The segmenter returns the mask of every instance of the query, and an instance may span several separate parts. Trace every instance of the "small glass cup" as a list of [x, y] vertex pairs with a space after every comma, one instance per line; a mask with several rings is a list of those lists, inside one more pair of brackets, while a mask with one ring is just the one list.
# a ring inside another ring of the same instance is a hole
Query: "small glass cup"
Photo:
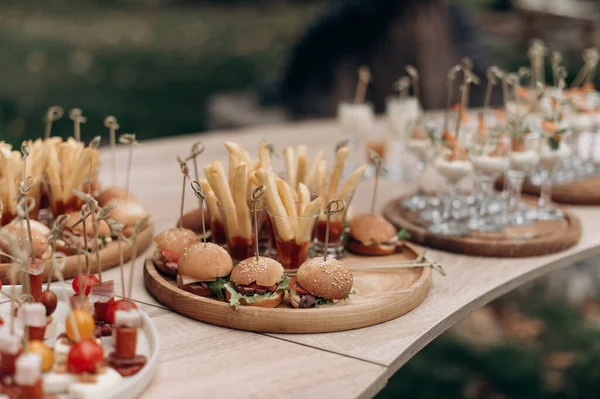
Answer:
[[562, 135], [560, 141], [556, 141], [554, 137], [543, 136], [540, 145], [540, 155], [539, 168], [542, 176], [540, 190], [540, 195], [536, 212], [537, 219], [542, 220], [559, 220], [563, 218], [563, 212], [559, 209], [552, 207], [552, 203], [551, 199], [554, 182], [554, 175], [559, 167], [571, 154], [571, 148], [565, 141], [568, 137], [568, 133]]
[[[79, 211], [85, 202], [71, 192], [68, 193], [64, 192], [64, 185], [60, 182], [47, 181], [46, 186], [48, 190], [48, 197], [54, 218], [60, 215], [72, 212]], [[71, 187], [73, 188], [81, 190], [81, 186], [77, 187]]]
[[224, 247], [227, 243], [227, 237], [225, 231], [225, 229], [221, 215], [221, 213], [218, 209], [218, 200], [216, 196], [212, 194], [204, 194], [208, 205], [210, 221], [211, 237], [211, 241], [216, 244]]
[[422, 210], [426, 208], [428, 204], [428, 198], [425, 192], [424, 185], [425, 177], [424, 179], [428, 159], [432, 157], [434, 150], [434, 146], [429, 136], [428, 127], [423, 119], [414, 121], [410, 126], [410, 130], [407, 135], [405, 145], [408, 151], [416, 157], [417, 161], [416, 163], [417, 175], [415, 179], [417, 186], [417, 193], [404, 201], [403, 206], [410, 210]]
[[300, 266], [308, 258], [310, 245], [314, 231], [314, 227], [320, 212], [307, 216], [291, 217], [285, 216], [285, 217], [274, 215], [269, 212], [269, 216], [272, 224], [274, 233], [278, 259], [287, 273], [294, 274]]
[[509, 157], [509, 169], [507, 173], [509, 192], [506, 223], [514, 225], [524, 225], [531, 224], [532, 220], [528, 215], [528, 210], [522, 207], [521, 198], [522, 187], [525, 179], [539, 163], [539, 143], [540, 141], [538, 133], [524, 133], [515, 135], [513, 131], [513, 137], [511, 141], [512, 148]]
[[[235, 209], [227, 208], [218, 203], [218, 206], [224, 226], [227, 242], [227, 249], [235, 264], [256, 255], [255, 230], [255, 216], [253, 207], [249, 205], [249, 209], [245, 211], [238, 211]], [[266, 208], [263, 204], [257, 204], [256, 210], [257, 216], [258, 228], [259, 232], [264, 219]], [[240, 218], [244, 218], [243, 223], [240, 223]]]
[[410, 174], [410, 164], [405, 157], [406, 145], [405, 147], [406, 137], [412, 126], [419, 116], [421, 111], [418, 101], [415, 97], [390, 96], [386, 100], [386, 116], [388, 128], [390, 132], [391, 140], [388, 153], [388, 158], [386, 161], [387, 179], [393, 181], [408, 181]]
[[[329, 237], [327, 251], [327, 256], [333, 258], [340, 259], [346, 256], [347, 252], [345, 248], [346, 238], [344, 233], [345, 227], [346, 215], [355, 192], [351, 193], [337, 196], [339, 198], [331, 198], [328, 200], [342, 200], [346, 202], [346, 207], [344, 211], [331, 216], [330, 221]], [[317, 220], [314, 229], [313, 245], [311, 249], [311, 257], [323, 256], [325, 251], [326, 234], [327, 226], [327, 217], [322, 211]]]

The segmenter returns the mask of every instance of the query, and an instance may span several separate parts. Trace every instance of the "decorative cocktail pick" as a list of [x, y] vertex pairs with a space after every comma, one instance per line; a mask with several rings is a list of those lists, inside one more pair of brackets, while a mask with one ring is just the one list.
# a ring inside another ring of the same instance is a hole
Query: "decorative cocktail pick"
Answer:
[[258, 227], [259, 225], [258, 220], [257, 209], [256, 211], [257, 204], [263, 197], [265, 193], [266, 189], [266, 185], [261, 185], [256, 187], [251, 194], [250, 200], [252, 204], [253, 208], [254, 227], [254, 231], [255, 251], [256, 261], [259, 261], [260, 256], [259, 249], [259, 236]]
[[493, 87], [497, 84], [497, 79], [498, 75], [497, 73], [498, 67], [494, 66], [490, 66], [486, 71], [487, 83], [485, 91], [483, 110], [484, 118], [487, 113], [489, 109]]
[[479, 84], [479, 79], [475, 75], [470, 72], [465, 71], [465, 78], [461, 86], [461, 103], [457, 119], [456, 126], [455, 138], [458, 140], [463, 113], [468, 106], [469, 89], [471, 84]]
[[48, 109], [46, 114], [44, 118], [45, 126], [45, 131], [44, 138], [47, 139], [51, 136], [51, 133], [53, 122], [62, 118], [64, 111], [60, 106], [52, 106], [48, 108]]
[[419, 104], [421, 103], [420, 94], [420, 90], [419, 73], [417, 69], [411, 65], [407, 65], [405, 68], [406, 71], [412, 80], [412, 84], [414, 96]]
[[[99, 222], [97, 215], [101, 209], [98, 205], [98, 203], [92, 195], [84, 193], [78, 190], [72, 189], [73, 194], [84, 201], [89, 212], [87, 216], [91, 215], [92, 221], [93, 235], [94, 251], [96, 262], [96, 268], [98, 272], [98, 278], [100, 283], [102, 283], [102, 268], [98, 249], [99, 247], [98, 243], [99, 235]], [[88, 248], [87, 244], [87, 240], [85, 237], [86, 224], [84, 219], [82, 218], [76, 224], [83, 223], [84, 235], [85, 247]]]
[[[87, 230], [85, 220], [91, 213], [87, 204], [84, 204], [81, 209], [80, 212], [82, 223], [84, 246], [83, 253], [85, 257], [86, 271], [86, 278], [89, 278], [91, 271], [91, 264], [88, 251]], [[83, 296], [84, 291], [83, 287], [80, 287], [80, 292]], [[84, 279], [79, 279], [82, 280]]]
[[194, 172], [194, 177], [196, 181], [198, 181], [200, 176], [199, 177], [198, 161], [197, 159], [200, 154], [202, 154], [205, 148], [202, 142], [198, 141], [192, 145], [192, 151], [190, 155], [185, 159], [186, 162], [190, 160], [193, 160]]
[[[557, 88], [562, 91], [566, 86], [566, 79], [568, 75], [568, 70], [563, 66], [559, 66], [556, 70]], [[554, 122], [558, 122], [562, 105], [564, 100], [561, 98], [557, 99], [557, 104], [552, 117]]]
[[383, 166], [383, 159], [376, 151], [369, 150], [369, 157], [371, 161], [375, 166], [375, 180], [373, 192], [372, 196], [371, 209], [371, 213], [374, 214], [375, 210], [376, 200], [378, 188], [378, 184], [381, 171], [382, 169], [385, 173], [385, 169]]
[[129, 146], [128, 157], [127, 175], [126, 184], [126, 204], [128, 203], [129, 193], [130, 179], [132, 164], [133, 150], [133, 146], [139, 144], [136, 140], [136, 135], [133, 133], [129, 133], [119, 136], [119, 143], [123, 144], [127, 144]]
[[324, 261], [327, 261], [329, 238], [330, 226], [330, 222], [331, 216], [339, 213], [344, 211], [346, 207], [346, 202], [343, 200], [332, 200], [328, 202], [326, 207], [325, 214], [327, 215], [326, 230], [324, 248]]
[[[51, 259], [51, 266], [57, 279], [63, 286], [65, 285], [63, 273], [64, 268], [67, 262], [67, 258], [65, 254], [58, 252], [60, 253], [55, 253]], [[80, 340], [80, 334], [78, 326], [76, 321], [73, 315], [73, 309], [71, 303], [71, 301], [67, 301], [69, 310], [68, 320], [74, 333], [74, 337], [76, 342]]]
[[[10, 270], [10, 277], [12, 288], [11, 287], [10, 297], [12, 303], [16, 300], [16, 279], [17, 273], [25, 268], [28, 264], [28, 253], [24, 246], [19, 245], [19, 239], [13, 235], [7, 235], [5, 239], [9, 240], [9, 245], [11, 249], [12, 257], [12, 264]], [[11, 311], [10, 324], [11, 334], [14, 334], [14, 324], [15, 312]], [[24, 282], [23, 287], [25, 287], [25, 281], [28, 281], [28, 278], [24, 278]]]
[[111, 233], [118, 238], [118, 245], [120, 268], [122, 292], [122, 297], [126, 297], [125, 285], [124, 262], [124, 258], [122, 244], [124, 242], [130, 242], [123, 233], [123, 225], [113, 220], [107, 219], [107, 222], [111, 230]]
[[394, 84], [394, 88], [399, 91], [399, 97], [402, 99], [407, 97], [409, 93], [409, 89], [411, 85], [411, 78], [408, 76], [403, 76], [397, 80]]
[[149, 216], [136, 223], [133, 230], [133, 234], [131, 239], [132, 245], [132, 253], [130, 265], [130, 271], [128, 287], [128, 294], [126, 299], [130, 299], [132, 295], [133, 284], [134, 268], [137, 255], [137, 243], [138, 237], [141, 232], [145, 230], [149, 223]]
[[354, 104], [360, 104], [364, 103], [366, 96], [367, 87], [371, 79], [371, 74], [369, 68], [365, 66], [358, 67], [358, 81], [354, 99]]
[[206, 232], [204, 212], [204, 205], [205, 197], [203, 189], [201, 184], [196, 180], [191, 182], [191, 186], [196, 196], [199, 200], [199, 204], [201, 216], [202, 229], [203, 235], [203, 243], [206, 248]]
[[531, 69], [528, 67], [523, 66], [518, 68], [517, 74], [519, 77], [519, 85], [523, 86], [523, 80], [527, 78], [531, 78], [532, 74]]
[[[29, 247], [29, 253], [31, 261], [35, 261], [35, 256], [34, 252], [33, 243], [30, 220], [29, 214], [35, 207], [35, 199], [31, 197], [27, 197], [26, 192], [18, 202], [17, 207], [17, 214], [20, 219], [26, 221], [26, 228], [28, 237]], [[22, 222], [21, 227], [22, 242], [25, 242], [24, 232]]]
[[590, 66], [589, 67], [589, 71], [586, 76], [586, 83], [592, 83], [595, 77], [598, 63], [600, 60], [600, 54], [596, 48], [589, 48], [584, 51], [586, 54], [589, 61]]
[[[56, 252], [56, 241], [60, 239], [63, 235], [63, 232], [69, 220], [69, 215], [64, 214], [58, 216], [54, 222], [50, 231], [47, 237], [51, 247], [51, 259], [53, 259]], [[48, 273], [48, 278], [46, 290], [49, 291], [51, 287], [51, 283], [54, 275], [53, 267], [54, 269], [54, 263], [52, 260], [50, 263], [50, 269]]]
[[118, 123], [116, 117], [112, 116], [107, 116], [104, 120], [104, 126], [109, 129], [109, 142], [111, 149], [111, 162], [112, 170], [113, 186], [116, 186], [117, 182], [116, 171], [117, 170], [116, 163], [116, 130], [120, 128]]
[[[584, 64], [576, 76], [571, 85], [571, 87], [576, 87], [582, 84], [586, 80], [591, 81], [595, 74], [595, 70], [598, 62], [600, 58], [599, 57], [598, 50], [594, 48], [584, 50], [583, 55]], [[590, 73], [593, 69], [594, 73]]]
[[334, 149], [336, 153], [339, 149], [341, 149], [349, 146], [349, 140], [347, 139], [343, 139], [345, 140], [342, 140], [337, 143], [336, 144]]
[[539, 83], [545, 84], [545, 72], [544, 59], [547, 54], [547, 49], [543, 41], [539, 39], [533, 39], [531, 43], [528, 53], [531, 62], [532, 78], [532, 88], [536, 87], [538, 82]]
[[[473, 62], [471, 58], [467, 57], [463, 57], [461, 60], [460, 65], [463, 72], [463, 82], [469, 75], [474, 76], [473, 71]], [[469, 103], [469, 92], [467, 92], [467, 96], [466, 101], [468, 105]]]
[[550, 58], [552, 70], [553, 80], [553, 85], [558, 88], [558, 68], [560, 68], [562, 61], [563, 58], [561, 53], [560, 52], [555, 50], [551, 54]]
[[23, 176], [22, 174], [23, 179], [25, 179], [27, 175], [27, 158], [28, 158], [30, 154], [30, 150], [28, 145], [26, 141], [23, 141], [21, 145], [21, 159], [23, 162]]
[[[90, 164], [88, 178], [88, 194], [92, 193], [91, 192], [92, 187], [93, 169], [94, 164], [93, 159], [90, 159]], [[88, 146], [88, 148], [93, 149], [93, 150], [97, 149], [100, 144], [101, 140], [101, 136], [95, 136], [90, 142]]]
[[183, 221], [184, 205], [185, 197], [186, 183], [189, 176], [189, 169], [186, 162], [182, 158], [178, 156], [177, 161], [179, 164], [183, 177], [182, 192], [181, 196], [180, 213], [180, 217], [177, 228], [183, 226]]
[[447, 77], [447, 100], [445, 112], [444, 117], [444, 132], [448, 131], [449, 123], [449, 115], [454, 94], [454, 90], [456, 78], [458, 73], [461, 69], [460, 65], [456, 65], [449, 70]]
[[80, 125], [87, 122], [87, 118], [82, 115], [82, 110], [78, 108], [73, 108], [69, 113], [69, 117], [74, 123], [74, 137], [76, 141], [81, 141], [81, 136]]

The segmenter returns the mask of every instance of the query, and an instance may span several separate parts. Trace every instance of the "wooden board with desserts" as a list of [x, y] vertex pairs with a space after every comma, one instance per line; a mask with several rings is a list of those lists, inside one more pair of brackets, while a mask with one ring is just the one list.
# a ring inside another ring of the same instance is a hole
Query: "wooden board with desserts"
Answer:
[[[345, 143], [335, 149], [333, 169], [328, 173], [323, 151], [319, 151], [310, 163], [305, 146], [283, 148], [284, 178], [274, 172], [271, 162], [272, 147], [261, 141], [257, 160], [252, 159], [246, 149], [236, 143], [225, 142], [230, 157], [228, 173], [219, 160], [204, 166], [205, 178], [192, 181], [191, 186], [199, 202], [200, 226], [219, 225], [225, 234], [221, 242], [214, 233], [209, 243], [206, 236], [182, 227], [188, 169], [184, 160], [179, 158], [183, 181], [180, 217], [176, 227], [160, 233], [155, 239], [156, 246], [151, 257], [146, 260], [144, 274], [145, 287], [161, 303], [174, 311], [203, 322], [242, 330], [283, 333], [315, 333], [355, 329], [384, 322], [400, 316], [418, 306], [428, 295], [432, 282], [432, 269], [443, 271], [441, 266], [429, 260], [421, 250], [405, 242], [394, 226], [373, 212], [357, 215], [348, 224], [346, 211], [366, 168], [363, 164], [344, 176], [345, 162], [349, 151]], [[205, 202], [208, 208], [208, 216], [203, 216]], [[381, 164], [381, 158], [373, 152], [376, 160]], [[357, 254], [345, 258], [347, 251]]]

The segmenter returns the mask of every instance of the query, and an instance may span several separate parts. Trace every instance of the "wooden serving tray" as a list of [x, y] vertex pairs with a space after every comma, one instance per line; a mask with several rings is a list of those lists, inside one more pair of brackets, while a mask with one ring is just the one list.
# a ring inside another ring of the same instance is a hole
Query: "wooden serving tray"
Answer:
[[[432, 282], [431, 267], [374, 271], [354, 271], [354, 288], [356, 292], [346, 303], [329, 307], [306, 309], [295, 309], [290, 306], [287, 294], [284, 301], [279, 307], [271, 309], [247, 306], [241, 306], [236, 310], [232, 309], [228, 303], [195, 295], [178, 288], [174, 278], [160, 273], [154, 265], [152, 259], [147, 259], [144, 268], [144, 281], [149, 292], [161, 303], [174, 311], [200, 321], [225, 327], [258, 332], [283, 333], [319, 333], [349, 330], [370, 326], [394, 319], [410, 311], [423, 302], [430, 290]], [[366, 257], [350, 256], [343, 261], [349, 266], [365, 263], [374, 266], [415, 259], [419, 251], [409, 244], [400, 253], [383, 257]]]
[[401, 197], [388, 202], [383, 209], [383, 216], [398, 228], [405, 228], [411, 235], [411, 240], [419, 244], [446, 251], [476, 256], [497, 257], [522, 257], [539, 256], [562, 251], [576, 244], [581, 236], [581, 224], [577, 217], [571, 213], [563, 209], [564, 219], [556, 221], [542, 221], [526, 226], [509, 226], [504, 231], [495, 233], [473, 232], [466, 236], [447, 236], [430, 233], [427, 229], [427, 224], [420, 219], [417, 212], [409, 211], [402, 206], [403, 201], [408, 197]]
[[[119, 246], [117, 241], [112, 241], [99, 251], [103, 272], [104, 271], [120, 265]], [[65, 279], [72, 278], [77, 275], [79, 269], [78, 265], [80, 261], [85, 269], [85, 259], [83, 255], [74, 255], [68, 257], [63, 273]], [[153, 225], [151, 224], [139, 234], [137, 241], [137, 248], [136, 250], [138, 255], [142, 253], [152, 244], [153, 238]], [[0, 266], [0, 280], [9, 281], [11, 263], [2, 263]], [[122, 246], [125, 263], [131, 259], [132, 253], [131, 245], [123, 241]], [[91, 269], [91, 273], [97, 273], [96, 257], [92, 254], [90, 257]], [[49, 267], [46, 267], [44, 271], [44, 281], [46, 281]]]
[[[554, 186], [552, 190], [552, 201], [559, 203], [577, 205], [600, 205], [600, 176], [592, 176], [585, 179], [571, 182], [558, 186]], [[522, 192], [529, 195], [536, 196], [540, 196], [540, 187], [529, 183], [525, 181]], [[496, 187], [503, 188], [503, 182], [501, 178], [497, 183]]]

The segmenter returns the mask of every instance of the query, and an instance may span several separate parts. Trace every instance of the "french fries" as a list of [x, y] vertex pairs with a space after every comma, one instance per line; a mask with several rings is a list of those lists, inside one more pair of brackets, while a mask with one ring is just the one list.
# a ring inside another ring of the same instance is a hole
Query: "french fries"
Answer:
[[256, 174], [260, 183], [266, 186], [266, 198], [270, 213], [278, 217], [274, 219], [278, 234], [284, 242], [294, 238], [294, 231], [291, 226], [289, 220], [286, 219], [287, 213], [286, 209], [280, 196], [279, 195], [275, 175], [271, 170], [259, 169]]
[[307, 206], [310, 201], [310, 192], [306, 185], [302, 184], [304, 183], [299, 183], [297, 192], [298, 198], [298, 214], [301, 215], [303, 214]]
[[316, 199], [308, 203], [301, 215], [302, 216], [299, 220], [294, 234], [296, 243], [300, 244], [308, 241], [311, 239], [313, 227], [313, 224], [311, 216], [313, 216], [319, 212], [324, 206], [324, 201], [322, 197], [317, 197]]
[[281, 179], [279, 179], [276, 181], [278, 194], [281, 199], [285, 209], [286, 214], [290, 219], [290, 229], [295, 230], [298, 214], [294, 197], [292, 190], [288, 183]]
[[290, 147], [286, 147], [283, 149], [284, 161], [285, 159], [286, 177], [287, 181], [292, 187], [296, 187], [296, 177], [297, 179], [296, 170], [296, 165], [295, 152], [294, 148]]
[[237, 213], [237, 222], [240, 236], [250, 238], [252, 237], [252, 226], [248, 204], [246, 199], [247, 197], [248, 187], [247, 164], [243, 161], [237, 168], [233, 185], [233, 195], [235, 206]]
[[200, 179], [198, 181], [201, 185], [203, 189], [205, 196], [211, 219], [215, 220], [220, 221], [222, 220], [217, 204], [217, 198], [214, 193], [210, 185], [206, 179]]
[[344, 169], [344, 165], [349, 153], [349, 149], [346, 147], [342, 147], [336, 151], [335, 157], [335, 161], [332, 173], [331, 173], [328, 190], [328, 196], [331, 198], [335, 197], [337, 193], [339, 183]]
[[204, 167], [206, 177], [219, 202], [224, 209], [226, 216], [226, 223], [230, 236], [235, 237], [239, 235], [236, 208], [230, 188], [226, 178], [222, 163], [218, 160]]

